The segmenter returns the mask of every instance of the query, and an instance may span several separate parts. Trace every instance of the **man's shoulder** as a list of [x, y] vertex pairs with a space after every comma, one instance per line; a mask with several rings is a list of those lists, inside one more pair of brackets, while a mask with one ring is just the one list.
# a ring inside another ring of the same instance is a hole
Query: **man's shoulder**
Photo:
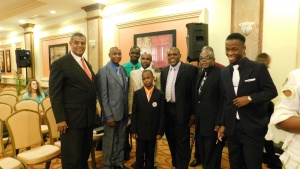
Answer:
[[130, 62], [125, 62], [127, 63], [122, 64], [125, 68], [131, 66], [131, 62], [129, 61]]

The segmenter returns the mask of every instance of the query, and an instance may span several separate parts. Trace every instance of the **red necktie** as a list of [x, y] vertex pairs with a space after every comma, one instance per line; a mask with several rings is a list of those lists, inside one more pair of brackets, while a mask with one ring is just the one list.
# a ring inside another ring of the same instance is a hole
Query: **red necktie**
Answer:
[[90, 79], [91, 80], [92, 80], [92, 76], [87, 67], [83, 58], [81, 58], [82, 65], [84, 70]]

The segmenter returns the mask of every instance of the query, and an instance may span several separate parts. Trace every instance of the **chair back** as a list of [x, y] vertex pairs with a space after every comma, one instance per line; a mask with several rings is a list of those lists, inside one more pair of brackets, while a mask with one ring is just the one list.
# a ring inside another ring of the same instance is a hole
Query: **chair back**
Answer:
[[1, 119], [0, 121], [0, 155], [1, 153], [4, 158], [5, 156], [4, 144], [3, 139], [3, 125], [4, 123]]
[[43, 112], [44, 112], [50, 108], [51, 106], [51, 102], [49, 97], [45, 97], [42, 101], [41, 105], [42, 105]]
[[3, 91], [17, 91], [15, 87], [5, 87], [7, 88], [3, 88]]
[[24, 98], [24, 94], [24, 93], [17, 96], [19, 102], [20, 101], [24, 99], [23, 96]]
[[9, 94], [2, 94], [4, 95], [0, 95], [0, 102], [6, 103], [13, 107], [15, 106], [13, 105], [15, 105], [17, 101], [17, 97], [13, 95]]
[[[21, 110], [17, 111], [9, 116], [5, 121], [12, 141], [13, 150], [17, 149], [26, 148], [27, 148], [34, 145], [41, 144], [39, 145], [44, 144], [41, 131], [41, 120], [40, 115], [38, 112], [26, 109], [25, 110]], [[16, 153], [17, 152], [13, 151], [14, 157], [16, 157]]]
[[18, 101], [14, 106], [14, 110], [16, 111], [20, 110], [27, 109], [39, 112], [39, 106], [38, 102], [32, 99], [23, 99], [25, 100]]
[[7, 118], [8, 117], [12, 114], [13, 110], [11, 106], [10, 105], [6, 103], [0, 102], [0, 119], [3, 121], [5, 121]]
[[48, 126], [50, 140], [50, 144], [52, 144], [53, 145], [56, 140], [60, 137], [60, 134], [58, 130], [57, 132], [57, 127], [55, 117], [52, 109], [51, 107], [49, 108], [45, 111], [45, 115], [46, 123]]
[[17, 91], [9, 90], [5, 90], [7, 91], [2, 91], [0, 94], [0, 95], [7, 94], [12, 94], [10, 95], [18, 96]]

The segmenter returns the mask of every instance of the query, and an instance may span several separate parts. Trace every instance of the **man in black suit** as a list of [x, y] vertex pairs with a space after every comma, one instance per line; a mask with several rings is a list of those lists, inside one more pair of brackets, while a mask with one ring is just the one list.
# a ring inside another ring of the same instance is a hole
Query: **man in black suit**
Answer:
[[74, 33], [71, 37], [69, 44], [71, 48], [71, 52], [64, 56], [53, 62], [51, 66], [49, 84], [49, 90], [52, 108], [56, 119], [58, 131], [62, 134], [60, 135], [61, 145], [61, 151], [62, 169], [88, 169], [88, 165], [87, 161], [91, 150], [93, 138], [93, 123], [96, 111], [96, 96], [95, 75], [90, 64], [82, 57], [85, 51], [86, 45], [86, 37], [81, 33]]
[[229, 59], [230, 65], [223, 69], [221, 73], [222, 85], [224, 93], [222, 122], [222, 126], [219, 130], [219, 139], [222, 139], [225, 130], [228, 142], [230, 167], [232, 169], [240, 169], [244, 167], [248, 169], [262, 169], [262, 159], [264, 142], [264, 138], [268, 122], [268, 114], [264, 106], [265, 102], [270, 100], [277, 96], [277, 91], [265, 64], [252, 61], [244, 56], [246, 48], [245, 43], [245, 37], [239, 33], [232, 33], [227, 38], [225, 43], [226, 49], [226, 54]]
[[200, 65], [201, 63], [202, 71], [198, 75], [196, 79], [195, 91], [196, 95], [195, 103], [196, 107], [195, 112], [196, 110], [196, 148], [199, 151], [200, 157], [202, 164], [203, 169], [220, 169], [221, 161], [222, 149], [224, 145], [224, 142], [216, 144], [217, 139], [217, 132], [219, 128], [220, 124], [220, 109], [222, 98], [221, 94], [220, 81], [221, 81], [220, 76], [221, 68], [215, 66], [215, 59], [213, 49], [210, 47], [206, 47], [201, 53], [199, 59]]
[[187, 169], [189, 164], [190, 156], [190, 144], [189, 140], [190, 136], [190, 125], [193, 121], [195, 117], [193, 113], [194, 105], [193, 103], [194, 99], [194, 93], [195, 79], [197, 72], [197, 68], [192, 65], [183, 63], [180, 61], [181, 55], [179, 49], [175, 47], [171, 47], [168, 52], [168, 61], [170, 65], [163, 69], [161, 73], [161, 83], [162, 91], [165, 96], [166, 124], [166, 131], [165, 131], [171, 153], [172, 159], [172, 163], [173, 167], [180, 169]]

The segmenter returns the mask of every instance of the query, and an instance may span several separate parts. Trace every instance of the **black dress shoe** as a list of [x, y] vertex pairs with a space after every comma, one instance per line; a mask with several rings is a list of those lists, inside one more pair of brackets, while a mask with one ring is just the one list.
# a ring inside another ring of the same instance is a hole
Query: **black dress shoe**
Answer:
[[189, 166], [194, 167], [195, 167], [201, 164], [201, 161], [196, 159], [196, 157], [190, 164]]

